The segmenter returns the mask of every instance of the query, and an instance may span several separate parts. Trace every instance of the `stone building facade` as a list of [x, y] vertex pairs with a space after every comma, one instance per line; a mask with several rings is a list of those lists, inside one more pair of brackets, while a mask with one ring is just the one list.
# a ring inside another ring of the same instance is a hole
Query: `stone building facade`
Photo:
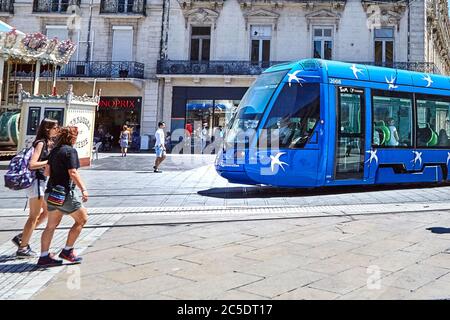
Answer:
[[[162, 8], [162, 0], [24, 0], [2, 1], [0, 7], [0, 19], [24, 32], [41, 32], [49, 37], [70, 38], [77, 46], [77, 50], [73, 55], [70, 63], [58, 71], [58, 82], [57, 93], [62, 94], [66, 89], [68, 84], [72, 82], [75, 95], [91, 94], [101, 89], [102, 100], [98, 111], [97, 126], [103, 124], [105, 131], [109, 131], [116, 142], [122, 124], [127, 123], [132, 129], [140, 134], [152, 134], [155, 130], [157, 118], [158, 88], [159, 84], [155, 74], [160, 51]], [[31, 91], [30, 70], [15, 70], [12, 65], [10, 70], [11, 78], [24, 84], [25, 90]], [[51, 73], [43, 67], [41, 71], [40, 88], [41, 93], [51, 93]]]
[[[427, 72], [450, 73], [449, 43], [450, 39], [447, 0], [377, 0], [192, 0], [1, 0], [0, 19], [25, 32], [39, 31], [50, 36], [69, 37], [78, 44], [78, 49], [69, 65], [58, 73], [62, 81], [73, 83], [76, 94], [90, 93], [95, 85], [96, 90], [102, 88], [102, 121], [124, 122], [134, 112], [129, 122], [142, 136], [154, 134], [157, 122], [164, 119], [169, 130], [183, 128], [193, 132], [205, 123], [211, 136], [219, 126], [226, 125], [243, 94], [262, 70], [275, 63], [314, 57], [383, 65]], [[137, 106], [138, 110], [123, 111], [130, 105]], [[143, 142], [142, 146], [145, 150], [149, 145]]]
[[209, 129], [225, 125], [241, 95], [263, 69], [274, 63], [315, 57], [329, 59], [383, 65], [425, 72], [450, 73], [450, 64], [448, 58], [449, 43], [447, 1], [443, 0], [379, 1], [357, 0], [319, 1], [285, 0], [219, 0], [204, 1], [187, 0], [166, 0], [169, 9], [165, 11], [161, 53], [161, 59], [158, 65], [157, 77], [161, 80], [160, 115], [172, 128], [200, 129], [204, 122]]

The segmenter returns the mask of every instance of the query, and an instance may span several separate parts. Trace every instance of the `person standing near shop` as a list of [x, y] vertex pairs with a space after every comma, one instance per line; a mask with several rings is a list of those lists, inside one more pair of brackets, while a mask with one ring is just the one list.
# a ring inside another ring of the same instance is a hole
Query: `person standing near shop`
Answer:
[[120, 156], [125, 157], [127, 156], [127, 148], [128, 150], [130, 139], [131, 141], [130, 133], [127, 126], [125, 125], [124, 125], [120, 135], [119, 143], [121, 148], [122, 155]]
[[160, 164], [165, 160], [166, 156], [165, 140], [165, 136], [164, 132], [165, 124], [164, 122], [159, 122], [158, 124], [158, 128], [155, 134], [156, 142], [155, 140], [155, 145], [154, 150], [155, 148], [156, 158], [155, 163], [153, 168], [155, 173], [162, 173], [159, 169]]
[[[60, 253], [58, 257], [73, 263], [79, 263], [83, 260], [74, 253], [74, 245], [88, 219], [88, 214], [82, 203], [88, 201], [88, 194], [84, 183], [78, 171], [80, 164], [77, 151], [73, 147], [77, 139], [78, 133], [78, 128], [73, 126], [61, 128], [59, 137], [55, 147], [49, 155], [48, 163], [44, 173], [50, 177], [47, 186], [45, 197], [49, 211], [47, 225], [41, 237], [41, 255], [38, 261], [38, 266], [57, 266], [62, 264], [62, 260], [55, 259], [53, 254], [48, 253], [55, 230], [61, 222], [63, 215], [68, 215], [74, 219], [74, 223], [69, 232], [65, 246]], [[82, 196], [80, 201], [78, 194], [74, 191], [76, 185], [81, 191]]]

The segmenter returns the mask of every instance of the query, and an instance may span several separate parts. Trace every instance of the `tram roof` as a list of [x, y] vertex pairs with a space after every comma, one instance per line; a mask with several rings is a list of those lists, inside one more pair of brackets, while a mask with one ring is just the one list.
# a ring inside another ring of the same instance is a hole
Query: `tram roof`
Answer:
[[312, 72], [317, 71], [318, 75], [322, 76], [324, 82], [328, 80], [324, 77], [364, 81], [368, 81], [398, 85], [412, 86], [429, 88], [450, 90], [450, 77], [436, 74], [423, 73], [419, 72], [368, 65], [342, 62], [338, 61], [315, 59], [307, 59], [276, 65], [269, 68], [264, 72], [271, 72], [283, 70], [291, 70], [293, 71], [300, 70]]

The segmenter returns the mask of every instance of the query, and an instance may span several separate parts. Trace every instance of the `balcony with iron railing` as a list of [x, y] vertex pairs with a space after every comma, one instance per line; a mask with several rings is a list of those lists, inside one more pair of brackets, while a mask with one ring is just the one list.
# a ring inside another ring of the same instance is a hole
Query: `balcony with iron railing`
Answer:
[[68, 8], [72, 6], [78, 6], [79, 8], [81, 0], [34, 0], [33, 7], [33, 12], [36, 13], [67, 13]]
[[146, 0], [101, 0], [100, 9], [100, 14], [115, 14], [136, 15], [141, 15], [146, 16]]
[[[57, 77], [65, 78], [132, 78], [144, 79], [144, 65], [145, 64], [133, 61], [93, 61], [89, 62], [81, 61], [72, 61], [67, 64], [57, 68]], [[11, 77], [16, 78], [32, 78], [35, 71], [30, 68], [23, 68], [12, 72]], [[41, 66], [40, 76], [44, 79], [52, 76], [52, 68], [47, 66]]]
[[264, 62], [238, 61], [192, 61], [170, 60], [159, 60], [157, 66], [157, 74], [191, 74], [196, 75], [200, 74], [209, 75], [259, 75], [267, 68], [273, 65], [280, 63], [272, 61]]
[[14, 14], [14, 0], [0, 0], [0, 13], [5, 13]]
[[[287, 62], [288, 61], [274, 61], [262, 62], [240, 61], [191, 61], [169, 60], [159, 60], [157, 66], [157, 73], [162, 75], [166, 74], [179, 75], [259, 75], [267, 68], [274, 65]], [[424, 62], [399, 62], [387, 63], [365, 62], [350, 62], [366, 65], [373, 65], [419, 72], [441, 74], [440, 70], [436, 67], [434, 63]]]

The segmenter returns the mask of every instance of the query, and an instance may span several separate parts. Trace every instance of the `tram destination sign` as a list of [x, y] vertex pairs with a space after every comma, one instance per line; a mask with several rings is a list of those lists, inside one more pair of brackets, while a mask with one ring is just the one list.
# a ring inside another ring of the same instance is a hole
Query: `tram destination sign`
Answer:
[[120, 109], [137, 110], [141, 108], [142, 102], [142, 98], [140, 97], [101, 97], [99, 103], [99, 109], [116, 109], [116, 110]]

